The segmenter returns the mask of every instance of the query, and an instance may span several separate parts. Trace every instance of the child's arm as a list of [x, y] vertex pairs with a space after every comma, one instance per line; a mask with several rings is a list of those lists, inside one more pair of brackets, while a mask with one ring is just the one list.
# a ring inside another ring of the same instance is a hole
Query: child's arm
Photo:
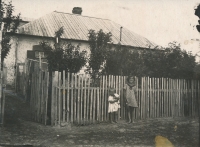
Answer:
[[115, 98], [115, 99], [119, 99], [120, 98], [118, 94], [116, 93], [114, 94]]
[[119, 98], [120, 99], [119, 95], [115, 93], [114, 96], [115, 102], [118, 102]]
[[112, 104], [113, 103], [116, 101], [114, 100], [113, 99], [110, 95], [108, 98], [108, 102]]

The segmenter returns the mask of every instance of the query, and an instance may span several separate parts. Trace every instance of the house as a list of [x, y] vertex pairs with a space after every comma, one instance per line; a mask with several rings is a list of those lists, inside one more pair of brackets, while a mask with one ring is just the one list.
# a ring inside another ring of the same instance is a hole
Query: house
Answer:
[[20, 17], [19, 26], [17, 27], [21, 27], [21, 26], [26, 24], [34, 20], [33, 18], [24, 17]]
[[[64, 40], [71, 41], [75, 45], [81, 43], [81, 48], [87, 50], [89, 49], [88, 40], [88, 33], [90, 29], [97, 31], [101, 29], [105, 32], [112, 32], [112, 38], [113, 44], [117, 44], [120, 42], [122, 46], [126, 46], [130, 48], [139, 48], [143, 49], [146, 48], [150, 49], [156, 47], [156, 44], [141, 36], [133, 32], [110, 20], [106, 19], [92, 17], [86, 16], [81, 15], [82, 9], [78, 7], [75, 7], [72, 14], [60, 12], [55, 11], [40, 18], [34, 20], [30, 22], [19, 27], [17, 33], [9, 33], [12, 37], [11, 45], [12, 43], [12, 48], [5, 62], [8, 68], [9, 68], [8, 73], [8, 84], [13, 84], [14, 80], [15, 70], [17, 63], [24, 63], [26, 58], [28, 58], [29, 54], [33, 49], [37, 47], [41, 41], [47, 41], [53, 43], [54, 41], [55, 32], [62, 27], [64, 28], [64, 33], [60, 38]], [[37, 51], [37, 49], [34, 50]]]

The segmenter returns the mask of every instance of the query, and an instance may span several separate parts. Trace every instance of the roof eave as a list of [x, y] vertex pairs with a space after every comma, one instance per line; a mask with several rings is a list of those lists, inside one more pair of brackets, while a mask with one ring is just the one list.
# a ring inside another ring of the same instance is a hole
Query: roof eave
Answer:
[[[25, 36], [30, 37], [47, 38], [50, 39], [56, 39], [54, 37], [44, 36], [34, 35], [26, 34], [22, 34], [11, 32], [7, 32], [8, 35]], [[155, 48], [148, 48], [135, 46], [127, 45], [123, 45], [123, 44], [120, 46], [130, 48], [146, 49], [156, 50]], [[61, 40], [74, 41], [76, 41], [88, 43], [88, 40], [83, 40], [73, 39], [65, 38], [61, 38]], [[112, 45], [117, 46], [120, 44], [114, 44], [114, 43]], [[158, 50], [160, 49], [157, 49], [157, 51]]]

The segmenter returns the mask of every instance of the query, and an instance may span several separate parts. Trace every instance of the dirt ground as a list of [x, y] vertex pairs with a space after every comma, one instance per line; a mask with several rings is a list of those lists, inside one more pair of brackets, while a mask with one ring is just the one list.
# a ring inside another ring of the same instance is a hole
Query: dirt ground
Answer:
[[132, 124], [127, 124], [124, 120], [120, 120], [117, 124], [103, 123], [93, 125], [83, 126], [68, 125], [68, 126], [59, 128], [57, 127], [45, 126], [35, 122], [31, 121], [30, 117], [30, 113], [28, 104], [23, 101], [20, 97], [15, 95], [12, 91], [7, 91], [6, 97], [5, 116], [5, 124], [2, 126], [0, 126], [0, 146], [11, 145], [27, 145], [52, 147], [73, 146], [134, 146], [138, 147], [143, 146], [155, 146], [155, 137], [159, 135], [165, 137], [176, 147], [198, 147], [199, 129], [199, 125], [198, 118], [163, 118], [144, 120], [136, 120], [136, 123]]

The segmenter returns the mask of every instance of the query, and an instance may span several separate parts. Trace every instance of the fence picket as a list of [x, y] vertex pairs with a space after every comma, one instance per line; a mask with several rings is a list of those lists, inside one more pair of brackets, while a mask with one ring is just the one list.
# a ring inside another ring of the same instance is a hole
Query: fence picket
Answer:
[[[1, 110], [1, 114], [0, 112], [1, 118], [1, 122], [0, 123], [3, 124], [4, 124], [4, 118], [5, 104], [5, 93], [2, 89], [2, 100], [1, 102], [0, 100]], [[2, 102], [2, 105], [1, 103]]]
[[70, 120], [70, 112], [69, 114], [70, 110], [70, 104], [69, 106], [70, 100], [69, 98], [70, 94], [70, 87], [69, 89], [70, 85], [70, 74], [68, 71], [67, 76], [67, 122], [71, 121]]
[[74, 121], [77, 122], [77, 115], [76, 117], [77, 111], [76, 112], [77, 107], [77, 74], [74, 74]]
[[152, 82], [153, 88], [152, 86], [153, 92], [153, 103], [154, 109], [153, 112], [154, 110], [153, 114], [153, 118], [157, 117], [156, 116], [157, 109], [156, 104], [156, 85], [155, 78], [153, 78], [153, 84]]
[[194, 104], [193, 106], [194, 102], [194, 94], [193, 96], [194, 90], [194, 80], [192, 80], [191, 89], [191, 94], [192, 98], [190, 99], [192, 99], [191, 104], [192, 110], [191, 108], [192, 112], [192, 116], [194, 116]]
[[66, 92], [66, 87], [65, 89], [66, 85], [65, 86], [66, 82], [65, 79], [66, 81], [65, 76], [65, 70], [63, 70], [63, 91], [62, 89], [63, 100], [62, 105], [63, 103], [63, 113], [62, 111], [63, 115], [62, 117], [63, 117], [62, 121], [65, 122], [66, 120], [65, 115], [66, 117], [66, 106], [65, 108], [66, 104], [66, 98], [65, 100]]
[[81, 75], [80, 77], [79, 75], [77, 83], [78, 87], [77, 86], [78, 90], [78, 93], [77, 98], [78, 96], [77, 103], [77, 123], [79, 124], [81, 122], [80, 117], [81, 113], [80, 115], [80, 106], [81, 102], [80, 97], [80, 88], [84, 85], [80, 85], [80, 79], [83, 80]]
[[166, 83], [164, 84], [166, 84], [165, 88], [166, 86], [165, 91], [166, 95], [166, 99], [165, 103], [167, 104], [165, 104], [166, 110], [165, 108], [166, 112], [166, 116], [164, 117], [169, 117], [169, 80], [170, 79], [166, 78]]
[[84, 125], [86, 122], [86, 118], [87, 108], [86, 110], [87, 106], [86, 108], [87, 102], [87, 95], [86, 97], [87, 93], [86, 95], [87, 89], [87, 80], [86, 76], [84, 76], [84, 80], [83, 85], [84, 83], [83, 87], [84, 85], [84, 102], [83, 100], [84, 104]]
[[108, 99], [108, 94], [107, 90], [108, 86], [107, 87], [108, 83], [108, 78], [109, 77], [105, 76], [105, 105], [104, 105], [105, 107], [105, 111], [104, 116], [105, 114], [105, 119], [107, 122], [108, 118], [108, 102], [107, 97]]
[[96, 109], [96, 88], [94, 88], [94, 93], [93, 106], [93, 121], [91, 122], [95, 123], [95, 119]]
[[44, 123], [44, 114], [43, 116], [44, 112], [44, 86], [43, 73], [41, 70], [39, 73], [41, 76], [41, 93], [40, 100], [41, 98], [40, 105], [41, 109], [40, 114], [40, 122]]
[[157, 117], [160, 117], [159, 110], [160, 112], [160, 106], [159, 103], [160, 105], [159, 97], [160, 99], [159, 88], [159, 78], [157, 78]]
[[62, 107], [61, 102], [61, 72], [59, 72], [58, 79], [58, 106], [57, 104], [58, 108], [58, 125], [62, 124], [61, 123], [61, 107], [62, 109], [61, 105]]
[[87, 86], [88, 84], [87, 91], [87, 106], [86, 104], [87, 108], [87, 115], [86, 113], [87, 125], [89, 122], [90, 108], [90, 95], [91, 97], [90, 92], [90, 77], [88, 81], [86, 82], [88, 82]]
[[48, 107], [47, 109], [48, 105], [48, 93], [49, 79], [49, 72], [45, 72], [46, 78], [46, 90], [45, 93], [46, 93], [45, 97], [46, 95], [45, 100], [45, 126], [47, 123], [47, 113]]
[[92, 112], [94, 111], [93, 108], [93, 99], [94, 101], [93, 92], [93, 88], [91, 88], [90, 99], [90, 118], [89, 116], [90, 120], [89, 122], [91, 125], [92, 121]]
[[170, 79], [170, 116], [173, 117], [173, 105], [172, 107], [173, 103], [172, 90], [173, 90], [172, 87], [172, 79]]
[[99, 100], [100, 98], [99, 103], [100, 101], [99, 105], [101, 105], [99, 107], [100, 111], [99, 109], [100, 113], [99, 111], [100, 115], [99, 113], [99, 119], [102, 123], [103, 119], [103, 94], [102, 90], [103, 92], [102, 85], [102, 75], [100, 79], [99, 93]]
[[99, 104], [100, 106], [99, 93], [99, 88], [97, 88], [97, 122], [101, 121], [100, 120], [100, 109]]
[[106, 98], [105, 93], [105, 76], [102, 76], [102, 121], [105, 121], [105, 117], [106, 113], [105, 115], [106, 110], [105, 107], [106, 101], [105, 103]]
[[149, 107], [150, 113], [149, 117], [152, 118], [153, 116], [153, 101], [152, 92], [153, 94], [152, 89], [152, 78], [149, 78], [149, 103], [150, 101]]

